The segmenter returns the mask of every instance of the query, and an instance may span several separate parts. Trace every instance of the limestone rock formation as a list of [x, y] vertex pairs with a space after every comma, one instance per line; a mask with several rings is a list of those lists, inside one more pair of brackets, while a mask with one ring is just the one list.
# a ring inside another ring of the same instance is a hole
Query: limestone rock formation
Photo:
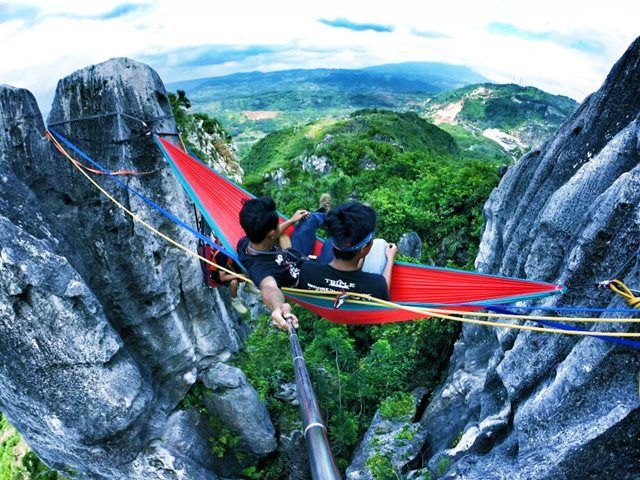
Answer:
[[[24, 90], [0, 86], [0, 348], [0, 409], [25, 437], [31, 447], [48, 464], [60, 469], [72, 469], [96, 479], [215, 478], [220, 466], [209, 452], [210, 427], [197, 411], [181, 411], [178, 405], [201, 372], [231, 358], [247, 329], [226, 308], [226, 292], [201, 288], [198, 260], [164, 243], [123, 213], [83, 178], [62, 155], [54, 152], [44, 136], [44, 124], [33, 96]], [[75, 72], [59, 82], [49, 120], [51, 126], [109, 169], [129, 169], [154, 173], [142, 176], [128, 176], [121, 179], [183, 219], [191, 218], [191, 209], [180, 186], [171, 175], [140, 120], [159, 132], [176, 132], [166, 93], [157, 73], [145, 65], [126, 59], [116, 59]], [[193, 245], [193, 238], [151, 210], [141, 200], [102, 176], [94, 178], [135, 214], [184, 245]], [[259, 434], [260, 455], [275, 448], [275, 439], [264, 438], [274, 429], [263, 415], [264, 431]], [[267, 415], [257, 396], [247, 396], [244, 405]]]
[[[602, 478], [630, 479], [640, 477], [640, 410], [637, 380], [640, 363], [639, 350], [596, 339], [465, 326], [457, 343], [446, 382], [434, 396], [422, 419], [423, 427], [428, 430], [428, 451], [425, 461], [434, 472], [444, 454], [451, 467], [445, 478], [466, 479], [497, 478], [523, 479]], [[640, 39], [636, 40], [613, 68], [600, 90], [588, 97], [578, 110], [541, 149], [527, 154], [510, 168], [485, 205], [486, 222], [476, 266], [485, 272], [561, 283], [568, 288], [566, 295], [546, 300], [545, 305], [596, 307], [625, 307], [624, 303], [607, 289], [599, 289], [595, 281], [611, 278], [640, 246]], [[631, 285], [640, 285], [637, 256], [619, 276]], [[593, 326], [597, 329], [625, 331], [630, 325], [614, 324]], [[458, 445], [448, 448], [455, 438]]]
[[412, 231], [403, 234], [397, 244], [399, 253], [406, 256], [419, 260], [421, 258], [423, 245], [422, 241], [416, 232]]
[[236, 182], [242, 182], [244, 172], [240, 164], [237, 145], [230, 136], [220, 127], [219, 123], [203, 114], [189, 115], [185, 112], [185, 119], [181, 126], [181, 132], [185, 141], [189, 144], [194, 145], [202, 155], [201, 161], [206, 161], [208, 166], [222, 173]]
[[268, 413], [265, 407], [259, 400], [257, 391], [248, 383], [245, 375], [240, 369], [222, 363], [218, 363], [207, 370], [204, 375], [204, 384], [213, 390], [209, 402], [209, 409], [237, 432], [242, 440], [245, 447], [254, 455], [265, 455], [275, 450], [277, 446], [275, 438], [275, 432]]
[[[197, 262], [135, 223], [98, 192], [59, 155], [55, 155], [55, 162], [42, 162], [34, 190], [47, 200], [52, 213], [66, 216], [65, 228], [76, 233], [66, 239], [78, 257], [76, 263], [107, 310], [119, 313], [112, 321], [132, 344], [131, 351], [138, 353], [140, 362], [149, 368], [161, 383], [168, 383], [159, 392], [168, 405], [175, 404], [194, 380], [198, 363], [225, 360], [239, 345], [233, 322], [226, 314], [217, 315], [216, 292], [200, 288], [200, 275]], [[144, 119], [154, 131], [175, 132], [169, 104], [161, 80], [155, 72], [145, 65], [125, 59], [117, 59], [78, 71], [59, 82], [48, 123], [109, 169], [128, 169], [155, 173], [143, 176], [129, 176], [123, 180], [180, 218], [189, 219], [193, 213], [181, 188], [168, 170], [164, 161], [138, 119]], [[142, 218], [185, 245], [193, 244], [193, 237], [153, 211], [139, 199], [123, 189], [107, 184], [109, 191]], [[126, 115], [102, 115], [120, 111]], [[175, 382], [175, 378], [184, 378], [182, 385]]]

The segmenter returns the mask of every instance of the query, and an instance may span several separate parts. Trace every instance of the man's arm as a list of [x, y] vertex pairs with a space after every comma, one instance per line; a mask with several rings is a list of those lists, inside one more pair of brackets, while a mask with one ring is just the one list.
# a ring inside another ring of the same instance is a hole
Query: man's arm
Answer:
[[294, 327], [298, 329], [298, 319], [291, 311], [291, 306], [285, 302], [284, 296], [277, 284], [273, 276], [268, 276], [260, 282], [260, 288], [264, 304], [271, 310], [272, 324], [278, 328], [288, 331], [289, 329], [287, 320], [290, 320]]
[[278, 225], [278, 235], [284, 233], [288, 228], [309, 215], [309, 212], [305, 210], [298, 210], [289, 220], [283, 222]]
[[394, 261], [398, 251], [398, 248], [396, 244], [388, 244], [385, 252], [387, 260], [384, 270], [382, 274], [386, 280], [387, 286], [390, 290], [391, 284], [391, 280], [392, 272]]

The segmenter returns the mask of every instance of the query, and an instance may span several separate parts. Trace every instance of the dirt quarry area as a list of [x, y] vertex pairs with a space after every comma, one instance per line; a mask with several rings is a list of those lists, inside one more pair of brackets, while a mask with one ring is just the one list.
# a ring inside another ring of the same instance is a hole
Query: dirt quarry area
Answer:
[[456, 118], [458, 114], [462, 109], [464, 105], [464, 99], [458, 102], [452, 103], [447, 105], [443, 108], [435, 112], [434, 117], [434, 121], [435, 125], [444, 123], [447, 124], [456, 125], [457, 123]]
[[280, 112], [279, 111], [261, 110], [245, 110], [241, 112], [247, 119], [252, 120], [259, 120], [272, 119], [277, 118]]

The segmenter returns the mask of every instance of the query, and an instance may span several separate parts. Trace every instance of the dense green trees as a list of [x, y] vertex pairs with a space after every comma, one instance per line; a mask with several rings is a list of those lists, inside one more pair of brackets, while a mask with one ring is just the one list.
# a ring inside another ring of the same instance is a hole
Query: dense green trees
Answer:
[[[456, 332], [456, 326], [449, 322], [433, 319], [399, 324], [362, 327], [338, 325], [325, 321], [302, 309], [296, 309], [300, 322], [300, 337], [305, 350], [305, 357], [323, 415], [328, 426], [332, 448], [341, 469], [346, 468], [353, 452], [379, 405], [383, 402], [383, 413], [389, 417], [410, 419], [413, 415], [413, 399], [407, 394], [417, 387], [435, 388], [449, 356], [451, 344]], [[293, 382], [294, 378], [287, 337], [285, 333], [274, 330], [267, 317], [262, 317], [258, 321], [243, 350], [234, 361], [243, 371], [265, 401], [278, 429], [286, 432], [301, 425], [298, 408], [277, 397], [283, 383]]]
[[[291, 213], [298, 208], [315, 208], [314, 202], [322, 192], [329, 191], [338, 203], [353, 197], [369, 202], [379, 213], [379, 235], [395, 243], [404, 232], [415, 230], [424, 242], [423, 261], [434, 264], [471, 267], [475, 255], [482, 221], [481, 210], [491, 190], [497, 185], [499, 162], [491, 151], [484, 157], [466, 158], [461, 156], [458, 146], [449, 134], [412, 113], [400, 113], [385, 111], [363, 110], [337, 122], [313, 123], [303, 127], [276, 132], [259, 141], [243, 160], [246, 175], [246, 186], [256, 193], [274, 196], [281, 211]], [[308, 166], [312, 155], [327, 162], [326, 172], [319, 172]], [[270, 180], [274, 172], [279, 172], [284, 184]]]

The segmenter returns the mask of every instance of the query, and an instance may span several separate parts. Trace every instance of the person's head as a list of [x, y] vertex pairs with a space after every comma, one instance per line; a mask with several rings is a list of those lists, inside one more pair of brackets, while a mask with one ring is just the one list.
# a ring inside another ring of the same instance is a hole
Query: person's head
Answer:
[[273, 199], [269, 197], [262, 197], [245, 201], [239, 215], [241, 225], [250, 241], [254, 243], [259, 243], [268, 238], [275, 240], [277, 233], [277, 228], [279, 221], [275, 203]]
[[375, 210], [369, 206], [364, 205], [356, 201], [350, 201], [333, 209], [327, 214], [326, 221], [327, 232], [334, 242], [333, 252], [337, 259], [348, 261], [365, 257], [370, 251], [373, 239], [377, 216]]

